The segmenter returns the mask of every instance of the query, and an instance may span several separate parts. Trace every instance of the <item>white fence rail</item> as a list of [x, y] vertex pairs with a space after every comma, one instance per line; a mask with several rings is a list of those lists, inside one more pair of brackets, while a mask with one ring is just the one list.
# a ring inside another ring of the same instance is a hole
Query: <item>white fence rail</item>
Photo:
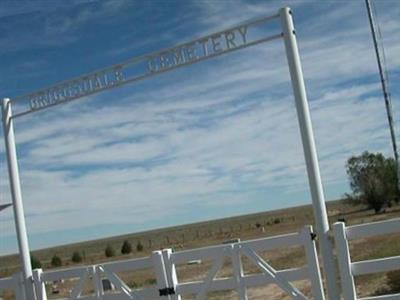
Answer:
[[[33, 277], [37, 300], [47, 300], [46, 283], [62, 280], [75, 284], [70, 291], [67, 299], [103, 300], [150, 299], [180, 300], [181, 296], [194, 295], [197, 300], [205, 299], [210, 291], [237, 291], [238, 299], [247, 300], [247, 288], [275, 284], [294, 299], [309, 299], [290, 282], [301, 280], [309, 280], [313, 299], [324, 300], [324, 295], [314, 237], [311, 226], [306, 226], [301, 232], [272, 237], [177, 252], [173, 252], [169, 249], [154, 252], [148, 257], [73, 268], [63, 270], [49, 271], [35, 270]], [[270, 250], [292, 246], [301, 246], [304, 250], [306, 258], [306, 266], [281, 270], [276, 270], [263, 259], [259, 253]], [[175, 267], [195, 260], [211, 261], [210, 269], [204, 279], [191, 282], [178, 282], [179, 273]], [[130, 288], [116, 273], [141, 270], [139, 269], [152, 269], [156, 278], [156, 284], [150, 287], [140, 288]], [[13, 288], [17, 291], [22, 290], [20, 281], [15, 277], [0, 279], [0, 291], [5, 288]], [[243, 257], [259, 268], [259, 273], [244, 274], [242, 261]], [[216, 276], [225, 262], [230, 262], [232, 276], [221, 278]], [[115, 286], [115, 291], [104, 291], [101, 280], [106, 278]], [[23, 299], [23, 295], [16, 293], [16, 300]], [[85, 290], [89, 285], [91, 292], [89, 296]]]
[[355, 299], [366, 300], [380, 299], [389, 300], [400, 300], [400, 294], [385, 295], [372, 297], [361, 298], [357, 298], [356, 288], [354, 280], [355, 276], [391, 271], [396, 270], [400, 270], [400, 255], [390, 257], [354, 262], [352, 263], [349, 248], [349, 241], [359, 239], [380, 235], [396, 233], [400, 233], [400, 219], [395, 219], [391, 220], [345, 227], [344, 222], [334, 223], [334, 232], [337, 250], [343, 296], [345, 300], [357, 300]]
[[[196, 300], [205, 299], [210, 292], [221, 291], [235, 291], [239, 300], [248, 300], [248, 288], [271, 284], [275, 284], [294, 299], [309, 299], [291, 283], [300, 280], [310, 280], [312, 298], [316, 300], [324, 300], [324, 295], [316, 248], [311, 226], [306, 226], [301, 232], [260, 239], [175, 252], [169, 249], [154, 252], [148, 257], [137, 259], [132, 259], [87, 266], [44, 272], [40, 269], [34, 271], [33, 278], [36, 294], [36, 300], [47, 300], [46, 284], [63, 280], [72, 286], [66, 299], [75, 300], [124, 300], [128, 299], [139, 300], [151, 299], [180, 300], [182, 296], [194, 295]], [[396, 270], [400, 270], [400, 255], [391, 257], [352, 262], [349, 249], [349, 241], [387, 234], [400, 233], [400, 218], [392, 220], [346, 227], [344, 223], [340, 222], [333, 225], [341, 279], [342, 293], [345, 300], [400, 300], [400, 294], [396, 294], [361, 298], [357, 297], [356, 288], [354, 280], [355, 276]], [[299, 245], [304, 249], [306, 260], [305, 266], [280, 270], [276, 270], [261, 257], [260, 253], [278, 248], [290, 247]], [[179, 282], [180, 266], [187, 264], [192, 261], [202, 262], [207, 261], [210, 267], [205, 278], [200, 280], [189, 282]], [[125, 272], [135, 272], [146, 269], [152, 270], [156, 279], [154, 286], [139, 288], [133, 288], [123, 281], [118, 274]], [[13, 290], [17, 300], [24, 300], [22, 275], [18, 273], [8, 278], [0, 279], [0, 293], [6, 289]], [[243, 256], [249, 263], [258, 267], [259, 273], [244, 274], [243, 265]], [[230, 265], [232, 275], [221, 277], [216, 276], [226, 262], [225, 269]], [[112, 292], [104, 290], [102, 280], [107, 278], [115, 288]]]
[[23, 286], [22, 274], [21, 273], [17, 273], [12, 276], [13, 277], [5, 278], [1, 278], [0, 281], [0, 292], [4, 290], [8, 289], [13, 291], [16, 299], [24, 299], [25, 297]]

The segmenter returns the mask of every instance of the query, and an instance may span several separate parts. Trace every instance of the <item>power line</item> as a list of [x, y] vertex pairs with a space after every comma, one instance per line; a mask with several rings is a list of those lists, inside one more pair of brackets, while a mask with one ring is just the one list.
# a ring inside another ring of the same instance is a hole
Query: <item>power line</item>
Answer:
[[[387, 115], [391, 137], [394, 156], [396, 162], [397, 172], [397, 184], [400, 191], [400, 170], [399, 155], [397, 149], [397, 147], [394, 124], [392, 109], [391, 96], [389, 90], [389, 84], [385, 53], [383, 43], [381, 31], [378, 23], [374, 21], [377, 15], [375, 5], [372, 11], [371, 6], [370, 0], [365, 0], [368, 13], [369, 21], [372, 34], [375, 51], [377, 59], [378, 66], [381, 82]], [[377, 33], [376, 27], [378, 30], [380, 44], [378, 42], [377, 36], [376, 31]], [[380, 52], [379, 45], [380, 45], [382, 54]]]

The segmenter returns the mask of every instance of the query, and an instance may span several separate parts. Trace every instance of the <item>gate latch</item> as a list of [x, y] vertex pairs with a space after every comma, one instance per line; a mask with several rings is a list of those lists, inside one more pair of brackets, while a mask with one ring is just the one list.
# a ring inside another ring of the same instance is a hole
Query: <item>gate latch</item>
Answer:
[[316, 240], [317, 236], [317, 234], [313, 232], [310, 233], [311, 239], [312, 241]]
[[175, 294], [175, 290], [174, 287], [165, 287], [167, 288], [159, 289], [159, 295], [162, 296], [174, 295]]

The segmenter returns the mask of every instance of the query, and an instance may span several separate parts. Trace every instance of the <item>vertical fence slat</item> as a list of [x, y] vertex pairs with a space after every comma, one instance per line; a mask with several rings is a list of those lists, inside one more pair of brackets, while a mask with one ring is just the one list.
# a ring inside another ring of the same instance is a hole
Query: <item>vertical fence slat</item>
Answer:
[[168, 287], [173, 289], [175, 293], [171, 296], [172, 300], [181, 300], [181, 296], [177, 293], [178, 278], [177, 276], [175, 264], [172, 263], [171, 257], [172, 253], [172, 249], [164, 249], [162, 252], [165, 269], [168, 282]]
[[101, 270], [97, 267], [99, 266], [92, 266], [90, 270], [92, 277], [92, 281], [95, 293], [96, 299], [101, 300], [103, 299], [103, 295], [104, 293], [102, 284], [101, 279]]
[[343, 296], [345, 300], [356, 300], [356, 291], [354, 282], [354, 278], [351, 269], [351, 259], [349, 250], [349, 246], [346, 234], [345, 224], [343, 222], [339, 222], [334, 224], [334, 232], [337, 252], [342, 289]]
[[236, 243], [233, 246], [231, 257], [232, 261], [233, 270], [233, 274], [235, 278], [236, 286], [237, 291], [239, 300], [247, 300], [247, 290], [245, 284], [243, 280], [243, 275], [244, 275], [242, 262], [241, 259], [240, 249], [240, 245]]
[[44, 281], [42, 281], [42, 273], [43, 273], [42, 269], [37, 269], [33, 270], [33, 277], [36, 295], [36, 300], [47, 300], [47, 295]]
[[316, 248], [315, 241], [312, 237], [313, 232], [312, 230], [312, 226], [305, 226], [302, 232], [303, 243], [307, 262], [308, 268], [309, 277], [311, 282], [312, 293], [315, 300], [324, 300], [325, 298], [323, 286], [321, 277], [321, 273], [319, 265], [318, 256]]
[[[168, 288], [168, 279], [166, 273], [166, 269], [164, 263], [163, 256], [161, 251], [154, 251], [151, 256], [152, 258], [153, 266], [156, 277], [157, 285], [158, 290], [160, 291], [164, 290]], [[167, 294], [161, 295], [161, 291], [160, 294], [160, 299], [171, 300], [169, 295]]]

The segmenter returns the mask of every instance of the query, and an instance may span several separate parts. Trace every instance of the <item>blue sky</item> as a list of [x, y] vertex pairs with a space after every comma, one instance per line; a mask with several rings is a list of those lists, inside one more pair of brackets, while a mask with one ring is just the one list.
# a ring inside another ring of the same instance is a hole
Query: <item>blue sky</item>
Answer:
[[[30, 244], [33, 249], [137, 231], [310, 203], [310, 198], [301, 143], [282, 40], [276, 40], [158, 76], [17, 119], [15, 126], [26, 218]], [[291, 6], [294, 11], [296, 29], [309, 99], [326, 198], [333, 201], [349, 190], [344, 166], [347, 158], [366, 150], [392, 155], [390, 139], [364, 1], [239, 1], [0, 1], [0, 89], [3, 97], [14, 97], [78, 75], [223, 29], [249, 19], [274, 14], [280, 7]], [[396, 1], [375, 1], [386, 53], [395, 117], [399, 122], [400, 72], [400, 4]], [[0, 255], [17, 251], [12, 209], [0, 214]], [[0, 204], [10, 201], [3, 139], [0, 143]]]

